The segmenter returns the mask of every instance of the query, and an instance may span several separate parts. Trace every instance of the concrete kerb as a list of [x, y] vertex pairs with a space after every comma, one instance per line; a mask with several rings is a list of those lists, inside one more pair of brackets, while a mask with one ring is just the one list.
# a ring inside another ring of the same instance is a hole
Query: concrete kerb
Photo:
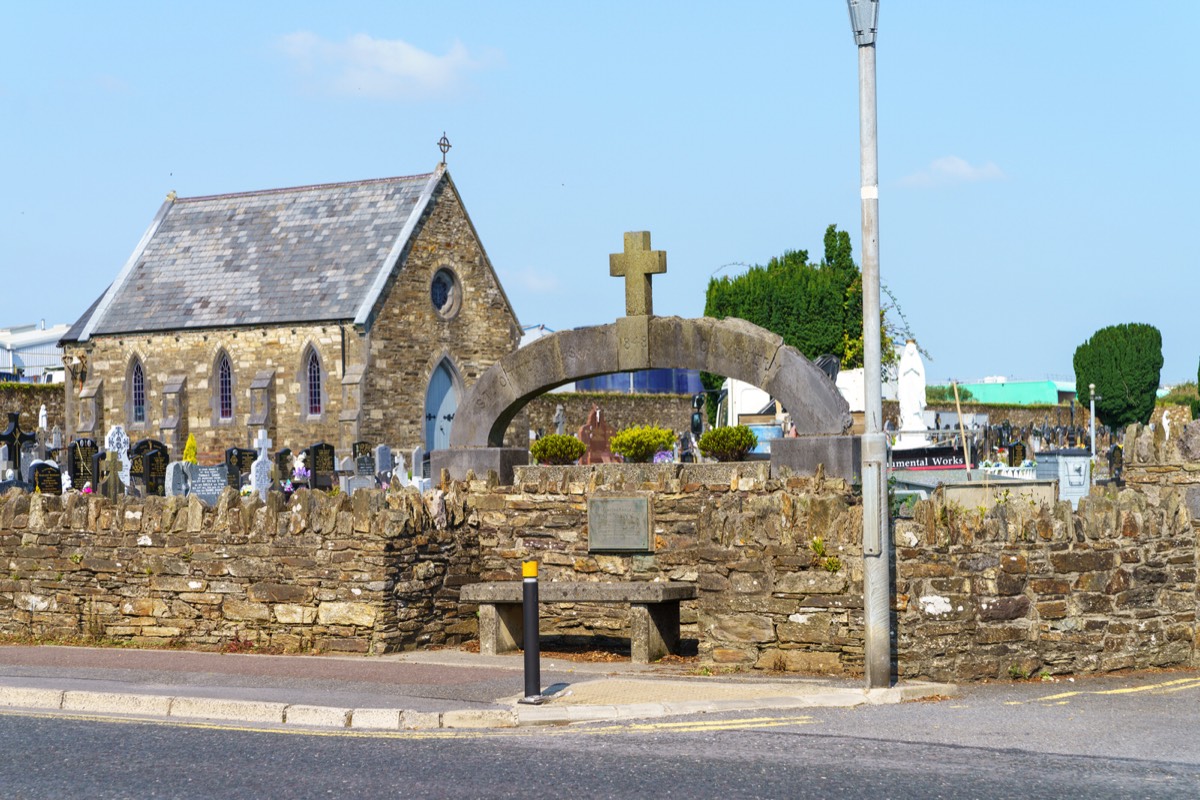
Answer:
[[523, 705], [514, 697], [501, 701], [512, 708], [468, 709], [434, 712], [378, 708], [357, 709], [271, 702], [190, 697], [172, 697], [142, 694], [52, 690], [39, 688], [0, 686], [0, 707], [38, 711], [167, 718], [177, 720], [212, 720], [318, 728], [337, 728], [380, 732], [449, 729], [481, 729], [610, 721], [746, 711], [887, 704], [957, 695], [955, 684], [913, 682], [884, 689], [828, 687], [792, 695], [750, 697], [738, 699], [614, 703]]

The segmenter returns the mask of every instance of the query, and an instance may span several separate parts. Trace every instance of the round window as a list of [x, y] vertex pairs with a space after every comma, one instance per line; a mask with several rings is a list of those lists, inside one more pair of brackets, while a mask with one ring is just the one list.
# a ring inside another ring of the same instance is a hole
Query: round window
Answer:
[[447, 318], [454, 316], [457, 312], [460, 300], [460, 291], [457, 279], [454, 273], [450, 269], [440, 268], [433, 277], [430, 289], [431, 301], [435, 309], [442, 317]]

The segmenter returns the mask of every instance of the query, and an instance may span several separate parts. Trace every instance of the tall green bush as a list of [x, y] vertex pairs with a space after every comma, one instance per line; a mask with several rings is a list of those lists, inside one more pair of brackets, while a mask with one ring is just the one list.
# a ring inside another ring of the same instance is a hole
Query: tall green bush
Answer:
[[1132, 423], [1147, 423], [1153, 413], [1163, 360], [1161, 333], [1153, 326], [1141, 323], [1130, 323], [1101, 328], [1076, 349], [1073, 360], [1076, 378], [1076, 395], [1084, 405], [1089, 401], [1089, 384], [1094, 384], [1096, 393], [1096, 417], [1112, 429], [1121, 429]]

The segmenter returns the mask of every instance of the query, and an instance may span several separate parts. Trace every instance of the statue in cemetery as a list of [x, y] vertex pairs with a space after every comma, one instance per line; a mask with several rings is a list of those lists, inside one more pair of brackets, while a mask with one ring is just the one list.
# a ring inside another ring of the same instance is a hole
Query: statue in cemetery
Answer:
[[894, 445], [894, 449], [907, 449], [929, 446], [929, 440], [923, 414], [926, 406], [926, 379], [924, 365], [914, 340], [908, 339], [900, 359], [898, 386], [898, 394], [900, 418], [900, 430]]
[[582, 464], [615, 463], [621, 462], [619, 458], [611, 452], [609, 444], [612, 432], [603, 418], [603, 413], [597, 405], [593, 405], [588, 417], [588, 421], [579, 429], [578, 437], [588, 448], [578, 463]]
[[48, 422], [47, 409], [45, 404], [41, 404], [38, 417], [38, 430], [48, 430]]

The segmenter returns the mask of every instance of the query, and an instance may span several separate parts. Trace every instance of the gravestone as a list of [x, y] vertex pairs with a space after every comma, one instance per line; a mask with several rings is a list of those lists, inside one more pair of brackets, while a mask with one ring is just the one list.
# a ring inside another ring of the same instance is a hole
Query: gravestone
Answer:
[[264, 429], [260, 429], [254, 444], [258, 454], [251, 466], [250, 479], [251, 488], [265, 503], [271, 484], [271, 474], [272, 460], [268, 452], [272, 442]]
[[146, 493], [160, 498], [167, 494], [167, 466], [170, 462], [170, 452], [166, 445], [156, 439], [149, 439], [150, 443], [142, 454], [142, 479], [145, 483]]
[[38, 462], [33, 465], [31, 472], [31, 483], [37, 492], [50, 495], [61, 495], [63, 491], [63, 479], [62, 472], [58, 466], [51, 462]]
[[355, 458], [355, 470], [354, 474], [358, 477], [369, 477], [374, 478], [376, 471], [375, 459], [373, 455], [369, 454], [364, 456], [359, 456]]
[[1110, 478], [1119, 486], [1123, 486], [1123, 447], [1119, 444], [1113, 444], [1108, 453], [1108, 462]]
[[274, 454], [274, 461], [276, 480], [280, 483], [291, 480], [292, 476], [292, 451], [288, 448], [284, 448]]
[[221, 464], [214, 466], [198, 466], [194, 468], [194, 475], [190, 487], [190, 494], [198, 497], [209, 506], [215, 506], [222, 491], [228, 484], [226, 464]]
[[376, 474], [385, 474], [390, 475], [395, 466], [395, 462], [391, 448], [385, 444], [380, 444], [374, 448], [374, 459], [375, 463], [374, 468]]
[[36, 441], [23, 444], [20, 451], [20, 468], [18, 472], [26, 482], [30, 482], [31, 468], [34, 461], [44, 460], [44, 457], [39, 455]]
[[555, 431], [556, 435], [563, 435], [565, 428], [565, 412], [562, 404], [557, 404], [553, 418], [553, 422], [555, 426]]
[[363, 441], [357, 441], [352, 444], [351, 449], [352, 458], [356, 459], [363, 457], [369, 457], [372, 451], [372, 447], [369, 442]]
[[389, 484], [395, 483], [401, 486], [408, 486], [410, 482], [403, 456], [399, 455], [391, 470], [381, 474], [381, 479]]
[[335, 447], [326, 443], [319, 443], [311, 446], [305, 450], [307, 466], [310, 471], [310, 487], [316, 489], [331, 489], [334, 484], [336, 466]]
[[[129, 454], [130, 442], [129, 436], [121, 425], [115, 425], [109, 430], [105, 440], [105, 448], [107, 452], [114, 453], [118, 459], [120, 464], [119, 473], [120, 484], [124, 487], [128, 487], [131, 482], [131, 462]], [[105, 479], [101, 475], [101, 480]]]
[[344, 490], [347, 494], [352, 494], [362, 489], [374, 489], [377, 485], [374, 477], [365, 477], [356, 475], [346, 479]]
[[32, 445], [37, 441], [34, 433], [21, 431], [19, 420], [19, 414], [11, 411], [8, 415], [8, 424], [4, 431], [0, 433], [0, 443], [8, 444], [8, 460], [16, 476], [21, 474], [21, 463], [24, 447], [27, 443]]
[[140, 481], [147, 495], [161, 496], [165, 495], [165, 477], [169, 456], [166, 446], [160, 441], [148, 438], [140, 440], [132, 445], [130, 449], [131, 477], [136, 481]]
[[71, 475], [74, 486], [81, 488], [88, 482], [95, 484], [95, 477], [92, 467], [93, 459], [98, 451], [97, 442], [91, 438], [81, 438], [73, 441], [67, 448], [66, 466], [67, 472]]
[[169, 497], [174, 496], [187, 496], [190, 491], [189, 467], [193, 466], [184, 462], [170, 462], [167, 467], [164, 483], [164, 495]]
[[94, 486], [94, 491], [114, 503], [124, 491], [127, 484], [121, 478], [122, 473], [128, 475], [128, 454], [124, 462], [116, 451], [109, 450], [96, 456], [93, 463], [94, 472], [98, 479]]
[[425, 452], [423, 448], [419, 445], [412, 450], [412, 459], [409, 466], [412, 473], [412, 478], [414, 482], [418, 481], [425, 477], [424, 472], [424, 464]]
[[1026, 446], [1023, 441], [1017, 441], [1008, 444], [1008, 466], [1013, 467], [1020, 467], [1027, 457]]
[[228, 485], [239, 490], [243, 484], [243, 477], [249, 474], [257, 454], [255, 450], [248, 448], [235, 447], [225, 450], [225, 463]]
[[11, 468], [11, 459], [9, 453], [9, 447], [7, 443], [0, 444], [0, 475], [1, 477], [3, 472]]

